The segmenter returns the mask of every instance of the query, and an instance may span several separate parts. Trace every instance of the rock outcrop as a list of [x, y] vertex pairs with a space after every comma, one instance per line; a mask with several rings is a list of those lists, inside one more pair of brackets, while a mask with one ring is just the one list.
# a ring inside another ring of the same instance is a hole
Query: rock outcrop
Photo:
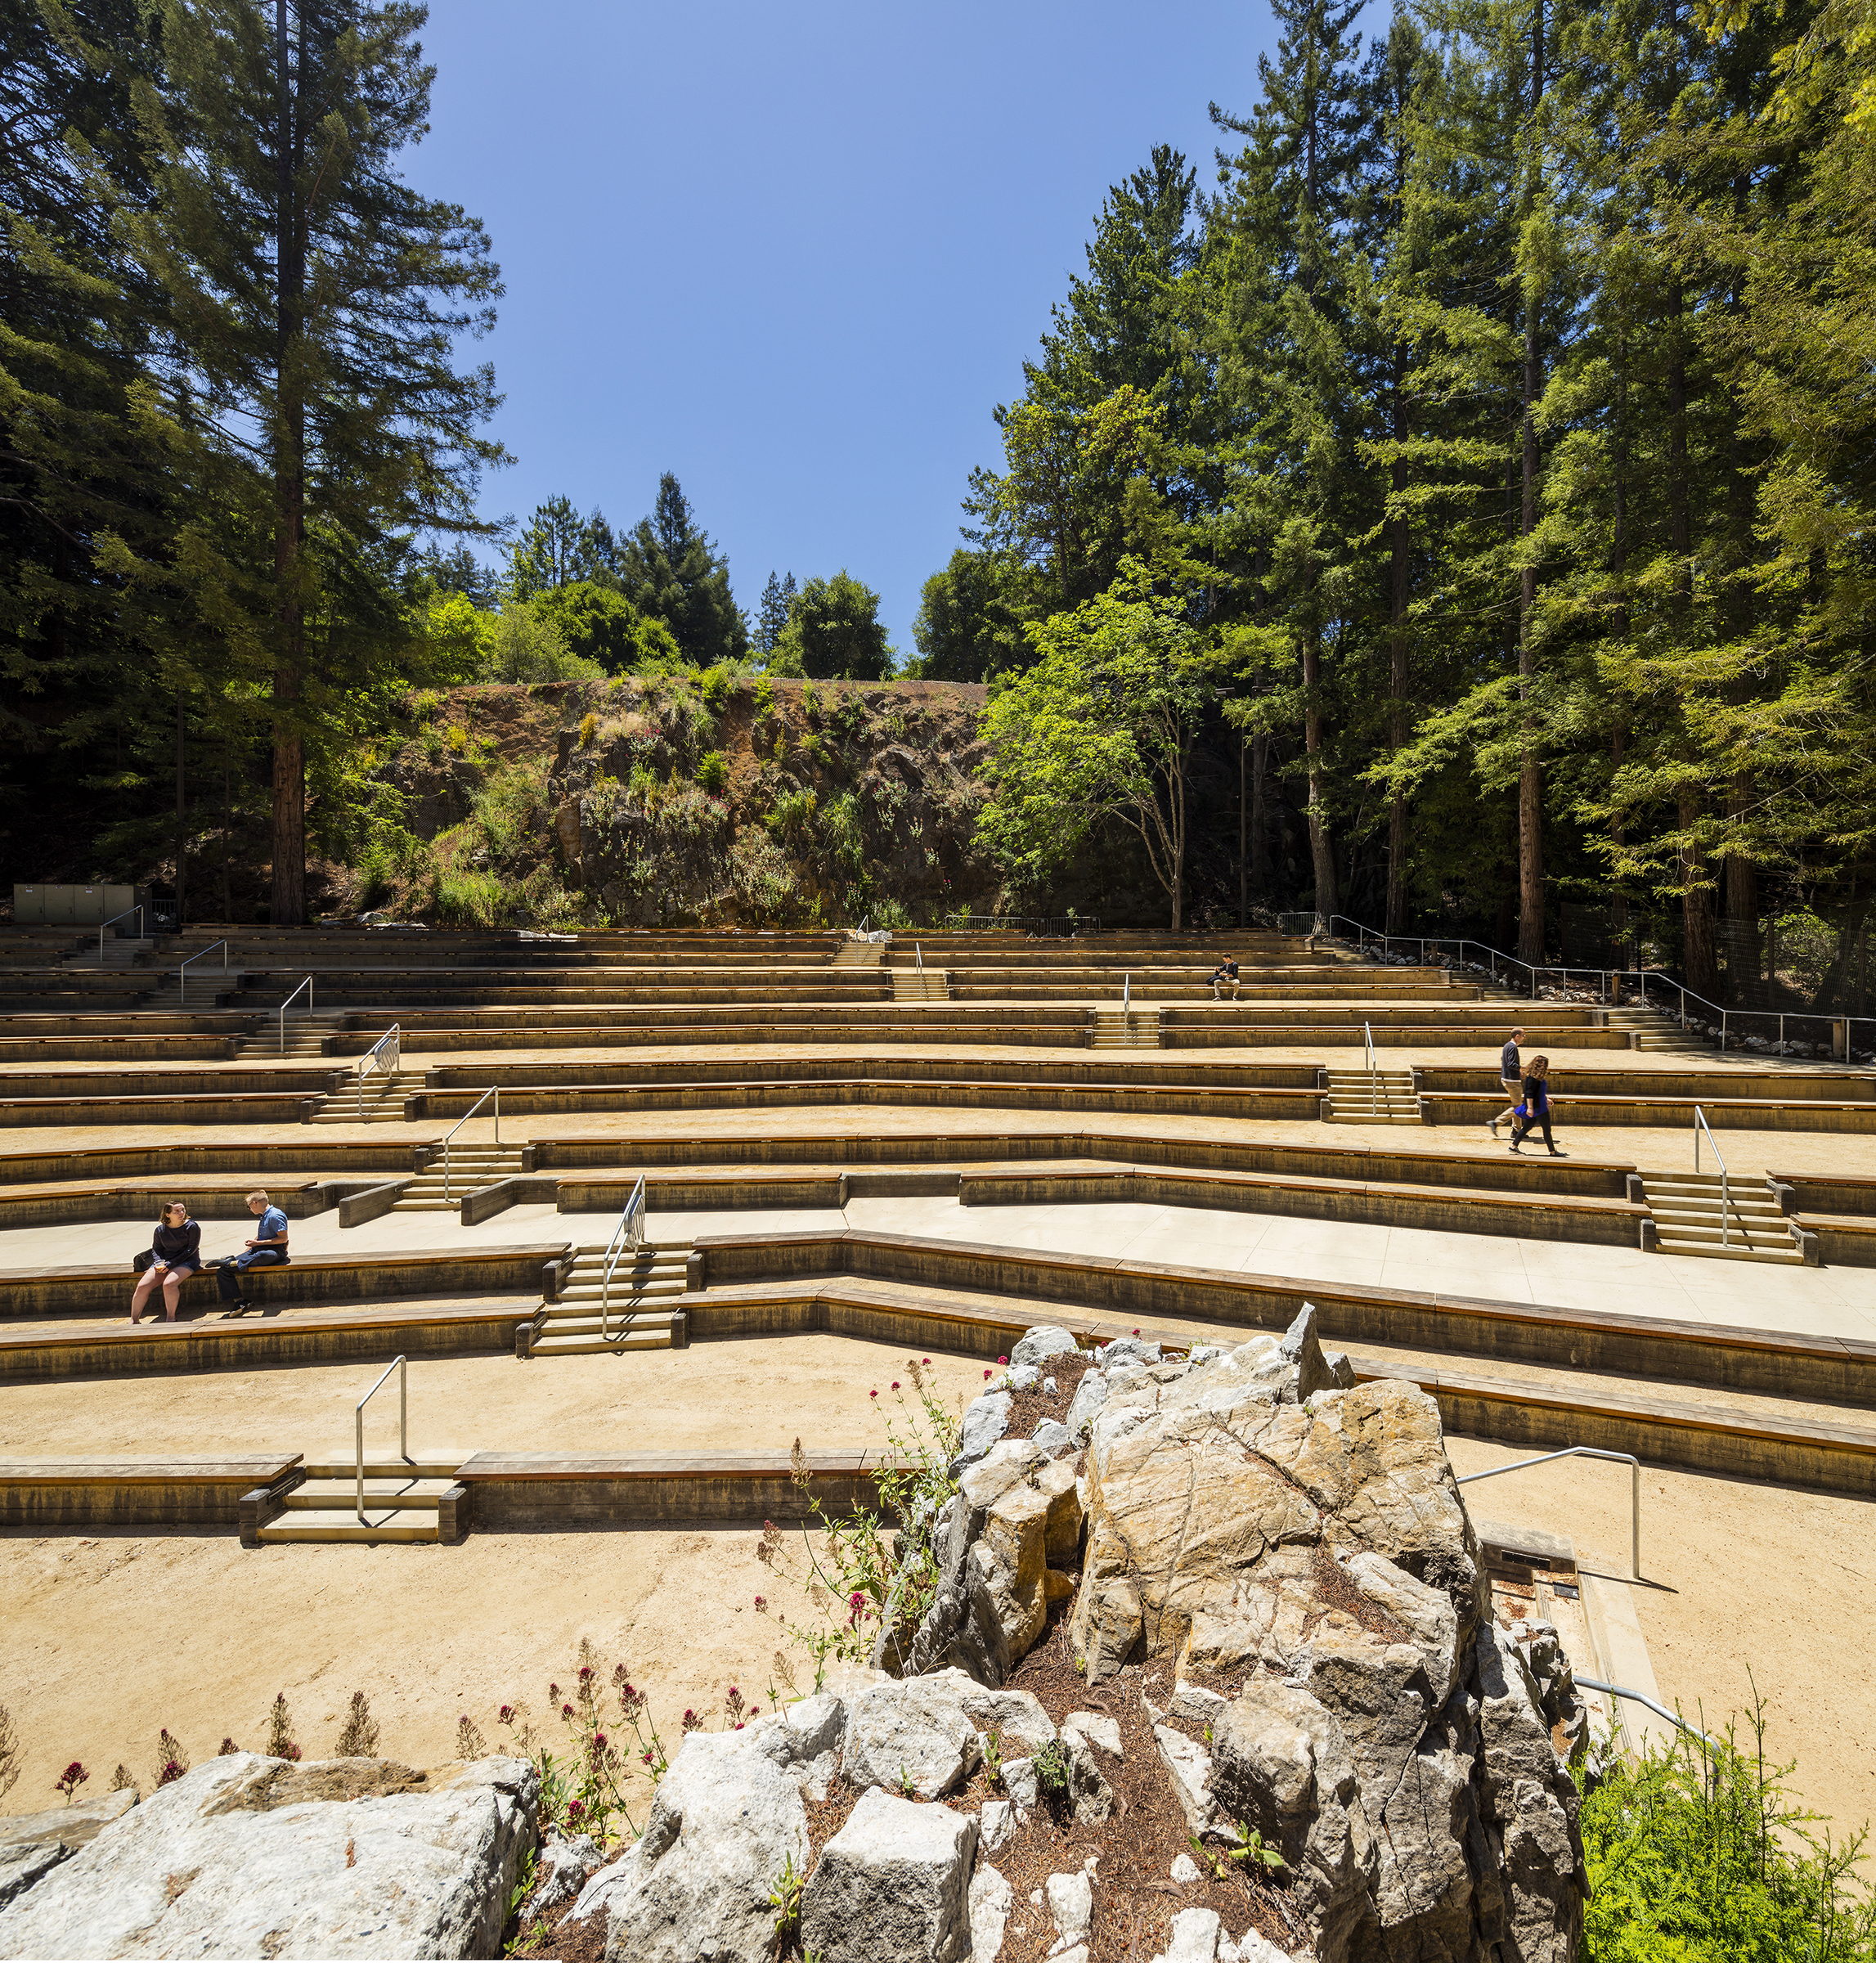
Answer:
[[1200, 1365], [1168, 1363], [1129, 1348], [1104, 1368], [1102, 1390], [1076, 1396], [1087, 1417], [1087, 1552], [1071, 1625], [1073, 1645], [1092, 1685], [1134, 1660], [1165, 1660], [1183, 1696], [1206, 1684], [1230, 1689], [1210, 1716], [1210, 1751], [1172, 1723], [1160, 1729], [1160, 1750], [1189, 1819], [1241, 1822], [1281, 1851], [1322, 1963], [1377, 1963], [1401, 1956], [1571, 1963], [1580, 1929], [1584, 1882], [1574, 1785], [1557, 1758], [1537, 1687], [1518, 1646], [1492, 1624], [1476, 1541], [1447, 1460], [1437, 1406], [1411, 1384], [1388, 1379], [1345, 1389], [1346, 1366], [1322, 1356], [1308, 1310], [1284, 1338], [1261, 1337]]
[[491, 1957], [498, 1955], [509, 1898], [525, 1853], [535, 1844], [538, 1781], [532, 1767], [518, 1759], [487, 1758], [440, 1780], [383, 1760], [354, 1759], [296, 1763], [244, 1753], [211, 1759], [122, 1814], [0, 1912], [0, 1956], [43, 1958], [150, 1956], [307, 1958]]
[[[907, 1523], [901, 1562], [931, 1551], [939, 1581], [926, 1614], [887, 1615], [871, 1671], [740, 1732], [687, 1739], [635, 1849], [589, 1882], [573, 1913], [608, 1916], [608, 1963], [761, 1963], [772, 1946], [771, 1885], [788, 1862], [806, 1871], [805, 1789], [826, 1791], [836, 1770], [861, 1796], [806, 1877], [801, 1921], [805, 1947], [841, 1962], [991, 1963], [1011, 1920], [1052, 1923], [1054, 1963], [1087, 1963], [1094, 1942], [1097, 1857], [1019, 1898], [995, 1865], [1041, 1808], [1124, 1835], [1128, 1781], [1163, 1774], [1192, 1835], [1216, 1842], [1254, 1829], [1281, 1857], [1283, 1926], [1309, 1936], [1295, 1960], [1250, 1928], [1233, 1939], [1213, 1907], [1187, 1905], [1169, 1918], [1159, 1963], [1573, 1963], [1585, 1893], [1575, 1787], [1552, 1740], [1579, 1736], [1582, 1713], [1554, 1630], [1497, 1628], [1434, 1402], [1407, 1381], [1356, 1382], [1345, 1359], [1323, 1354], [1308, 1309], [1287, 1332], [1180, 1357], [1138, 1337], [1108, 1345], [1066, 1399], [1073, 1337], [1059, 1328], [1032, 1329], [1015, 1348], [1010, 1373], [967, 1411], [958, 1489], [936, 1515]], [[1010, 1674], [1064, 1612], [1088, 1696], [1057, 1725]], [[1007, 1435], [1017, 1395], [1037, 1391], [1069, 1407], [1028, 1439]], [[1001, 1791], [971, 1818], [966, 1788], [981, 1767], [1001, 1774]], [[1201, 1870], [1180, 1851], [1172, 1889], [1198, 1886]]]

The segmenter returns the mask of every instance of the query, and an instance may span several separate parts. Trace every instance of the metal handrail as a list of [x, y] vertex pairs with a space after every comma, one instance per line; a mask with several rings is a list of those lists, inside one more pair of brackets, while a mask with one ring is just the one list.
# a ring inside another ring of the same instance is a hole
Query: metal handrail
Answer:
[[[374, 1067], [382, 1067], [393, 1076], [401, 1066], [401, 1026], [393, 1025], [361, 1059], [357, 1068], [357, 1112], [361, 1121], [365, 1116], [363, 1081]], [[381, 1065], [377, 1061], [388, 1046], [390, 1053], [390, 1062]]]
[[1365, 948], [1371, 940], [1385, 946], [1394, 941], [1419, 946], [1423, 966], [1429, 948], [1454, 947], [1463, 961], [1469, 947], [1488, 957], [1485, 965], [1496, 982], [1499, 967], [1522, 969], [1528, 977], [1531, 999], [1537, 999], [1539, 979], [1548, 975], [1560, 977], [1566, 985], [1572, 976], [1595, 977], [1603, 1001], [1614, 1006], [1621, 1002], [1618, 978], [1633, 978], [1645, 1006], [1649, 982], [1656, 980], [1674, 991], [1678, 999], [1674, 1014], [1683, 1030], [1687, 1026], [1689, 1002], [1708, 1009], [1717, 1020], [1722, 1050], [1726, 1046], [1732, 1022], [1776, 1018], [1780, 1044], [1785, 1042], [1785, 1024], [1788, 1019], [1811, 1019], [1842, 1026], [1844, 1050], [1847, 1061], [1851, 1046], [1851, 1026], [1856, 1021], [1876, 1021], [1821, 1010], [1780, 1011], [1774, 1009], [1728, 1008], [1694, 991], [1667, 971], [1650, 967], [1606, 968], [1553, 964], [1535, 965], [1464, 937], [1390, 935], [1368, 928], [1349, 916], [1333, 914], [1322, 932], [1331, 937], [1347, 939], [1333, 932], [1337, 921], [1355, 928], [1357, 948]]
[[1703, 1130], [1721, 1170], [1722, 1193], [1722, 1247], [1730, 1247], [1730, 1188], [1728, 1170], [1700, 1105], [1696, 1104], [1694, 1108], [1694, 1171], [1698, 1175], [1699, 1166], [1700, 1134]]
[[1368, 1067], [1371, 1076], [1371, 1116], [1378, 1116], [1380, 1108], [1378, 1076], [1378, 1060], [1372, 1037], [1371, 1023], [1364, 1021], [1365, 1047]]
[[1465, 1476], [1456, 1480], [1461, 1485], [1573, 1456], [1581, 1456], [1628, 1464], [1631, 1469], [1631, 1565], [1635, 1579], [1640, 1579], [1640, 1462], [1634, 1455], [1608, 1451], [1600, 1449], [1575, 1446]]
[[916, 971], [922, 975], [923, 971], [922, 967], [922, 946], [915, 941], [915, 958]]
[[1130, 1026], [1130, 973], [1124, 973], [1123, 1010], [1124, 1020]]
[[141, 918], [146, 910], [141, 904], [101, 923], [99, 928], [99, 960], [101, 967], [104, 964], [105, 953], [105, 931], [117, 922], [134, 914], [139, 917], [138, 939], [144, 937]]
[[400, 1457], [409, 1463], [407, 1444], [407, 1380], [406, 1373], [406, 1358], [401, 1354], [394, 1359], [355, 1408], [356, 1486], [356, 1507], [358, 1521], [365, 1525], [364, 1489], [363, 1414], [366, 1405], [395, 1370], [400, 1373]]
[[642, 1173], [636, 1180], [606, 1252], [607, 1264], [602, 1278], [602, 1341], [609, 1341], [609, 1289], [615, 1269], [629, 1248], [635, 1257], [643, 1243], [646, 1202], [645, 1179]]
[[281, 1004], [279, 1010], [280, 1022], [279, 1044], [281, 1053], [285, 1053], [285, 1022], [287, 1010], [303, 991], [307, 995], [308, 1014], [313, 1011], [313, 976], [308, 974]]
[[179, 1004], [186, 1004], [186, 971], [187, 967], [220, 946], [223, 953], [225, 974], [229, 969], [229, 941], [224, 938], [207, 946], [181, 964], [178, 969]]
[[451, 1202], [451, 1145], [456, 1134], [474, 1116], [491, 1097], [494, 1100], [495, 1146], [500, 1147], [499, 1125], [500, 1113], [499, 1086], [492, 1086], [482, 1094], [447, 1135], [444, 1142], [445, 1160], [445, 1206]]
[[1633, 1689], [1573, 1672], [1573, 1681], [1578, 1687], [1638, 1703], [1712, 1749], [1717, 1749], [1717, 1741], [1649, 1696]]

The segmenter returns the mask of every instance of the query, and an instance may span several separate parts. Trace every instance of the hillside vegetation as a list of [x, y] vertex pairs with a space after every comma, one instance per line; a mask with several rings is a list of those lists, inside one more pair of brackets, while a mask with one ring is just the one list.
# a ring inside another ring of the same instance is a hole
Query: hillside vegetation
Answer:
[[853, 923], [869, 910], [878, 924], [922, 923], [996, 897], [997, 876], [971, 843], [981, 790], [976, 724], [983, 690], [965, 685], [820, 684], [716, 670], [648, 677], [413, 691], [379, 740], [358, 750], [328, 811], [314, 815], [328, 856], [319, 869], [327, 911], [384, 910], [395, 916], [466, 925], [807, 925]]

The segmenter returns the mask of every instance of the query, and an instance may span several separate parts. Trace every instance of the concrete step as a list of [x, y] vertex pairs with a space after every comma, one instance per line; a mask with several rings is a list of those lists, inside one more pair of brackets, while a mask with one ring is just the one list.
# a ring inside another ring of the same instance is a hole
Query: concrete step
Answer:
[[[429, 1480], [452, 1481], [462, 1462], [473, 1454], [467, 1450], [441, 1454], [415, 1453], [409, 1458], [366, 1456], [363, 1468], [367, 1479], [398, 1481]], [[350, 1480], [356, 1476], [355, 1461], [349, 1456], [325, 1459], [304, 1459], [302, 1469], [307, 1480]]]
[[1793, 1245], [1780, 1248], [1755, 1245], [1742, 1245], [1736, 1234], [1730, 1247], [1722, 1244], [1717, 1233], [1711, 1239], [1696, 1238], [1662, 1232], [1658, 1238], [1658, 1247], [1662, 1253], [1802, 1266], [1802, 1253]]
[[[446, 1477], [427, 1480], [402, 1480], [396, 1479], [366, 1478], [365, 1489], [366, 1510], [369, 1515], [387, 1511], [437, 1512], [442, 1496], [454, 1481]], [[356, 1478], [308, 1480], [285, 1496], [284, 1504], [289, 1511], [318, 1512], [339, 1510], [356, 1503]]]
[[289, 1511], [258, 1530], [257, 1539], [262, 1544], [328, 1543], [385, 1544], [389, 1543], [437, 1543], [440, 1539], [438, 1516], [433, 1508], [424, 1512], [411, 1508], [383, 1512], [367, 1504], [366, 1522], [361, 1523], [354, 1510]]

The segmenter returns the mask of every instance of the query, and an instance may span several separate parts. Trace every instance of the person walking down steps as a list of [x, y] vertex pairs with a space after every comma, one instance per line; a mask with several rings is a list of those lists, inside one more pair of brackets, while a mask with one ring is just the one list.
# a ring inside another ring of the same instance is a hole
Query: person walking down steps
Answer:
[[1551, 1157], [1569, 1156], [1556, 1147], [1552, 1138], [1551, 1109], [1547, 1092], [1548, 1058], [1542, 1055], [1533, 1058], [1528, 1072], [1523, 1080], [1523, 1100], [1515, 1114], [1517, 1121], [1510, 1151], [1519, 1155], [1522, 1143], [1534, 1129], [1540, 1129]]
[[1502, 1087], [1508, 1098], [1508, 1108], [1488, 1121], [1488, 1130], [1495, 1140], [1500, 1136], [1500, 1125], [1515, 1121], [1522, 1096], [1522, 1076], [1519, 1044], [1524, 1032], [1521, 1026], [1512, 1029], [1501, 1052], [1501, 1075]]
[[288, 1251], [289, 1224], [284, 1211], [272, 1204], [265, 1190], [258, 1190], [246, 1196], [249, 1212], [258, 1216], [256, 1236], [247, 1242], [245, 1252], [235, 1257], [224, 1257], [209, 1264], [215, 1269], [222, 1300], [231, 1305], [230, 1314], [238, 1317], [247, 1313], [251, 1305], [244, 1293], [245, 1272], [252, 1267], [284, 1264], [289, 1260]]

